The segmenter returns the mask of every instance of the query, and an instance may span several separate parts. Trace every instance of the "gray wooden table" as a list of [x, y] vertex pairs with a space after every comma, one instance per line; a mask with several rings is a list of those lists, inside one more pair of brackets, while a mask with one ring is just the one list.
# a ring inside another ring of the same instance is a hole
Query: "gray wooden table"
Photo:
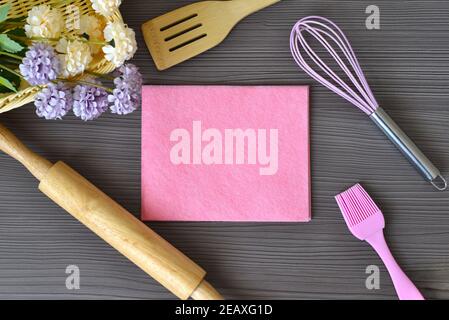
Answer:
[[[378, 100], [444, 172], [449, 176], [449, 4], [448, 0], [404, 1], [284, 0], [276, 6], [251, 16], [239, 25], [221, 46], [199, 57], [165, 72], [156, 72], [140, 33], [140, 25], [148, 19], [190, 2], [185, 0], [126, 1], [121, 8], [126, 22], [136, 30], [139, 49], [133, 61], [141, 68], [146, 84], [312, 84], [312, 137], [313, 221], [307, 224], [195, 223], [152, 223], [153, 228], [209, 271], [208, 279], [228, 298], [321, 299], [396, 299], [394, 289], [387, 273], [376, 254], [364, 243], [358, 241], [350, 234], [332, 197], [353, 183], [362, 182], [383, 208], [387, 220], [386, 235], [396, 258], [428, 299], [449, 298], [449, 193], [435, 192], [394, 149], [363, 114], [313, 82], [296, 67], [291, 58], [288, 46], [290, 27], [302, 16], [317, 14], [332, 18], [344, 28], [353, 43]], [[37, 182], [17, 162], [0, 154], [0, 298], [72, 299], [111, 298], [165, 299], [174, 297], [83, 226], [37, 191]], [[71, 116], [62, 121], [47, 121], [36, 118], [32, 104], [2, 115], [1, 122], [15, 132], [24, 142], [49, 159], [65, 161], [138, 216], [140, 208], [140, 111], [125, 117], [106, 115], [96, 122], [85, 123]], [[381, 29], [369, 31], [365, 28], [366, 6], [376, 4], [381, 9]], [[379, 265], [381, 272], [380, 289], [369, 291], [365, 287], [367, 265]], [[65, 269], [69, 264], [80, 267], [81, 281], [79, 290], [67, 290]]]

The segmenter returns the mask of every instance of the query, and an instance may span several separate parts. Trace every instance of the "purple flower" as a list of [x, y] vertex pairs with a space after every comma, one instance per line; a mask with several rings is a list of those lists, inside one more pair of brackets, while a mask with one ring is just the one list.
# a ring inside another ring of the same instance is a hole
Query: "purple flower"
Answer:
[[[74, 103], [73, 110], [75, 115], [85, 121], [97, 119], [101, 114], [107, 110], [108, 106], [108, 94], [106, 90], [102, 88], [88, 85], [77, 85], [74, 89], [73, 98], [74, 96]], [[99, 82], [95, 82], [96, 84], [100, 84]]]
[[125, 115], [134, 111], [141, 103], [141, 97], [142, 77], [136, 66], [132, 64], [126, 64], [119, 68], [120, 75], [114, 79], [115, 88], [113, 89], [113, 93], [108, 96], [108, 100], [113, 104], [110, 107], [111, 112], [121, 115]]
[[118, 69], [120, 73], [123, 80], [128, 83], [131, 88], [135, 88], [136, 90], [140, 92], [141, 91], [142, 83], [142, 76], [138, 70], [138, 68], [133, 64], [129, 63], [122, 66]]
[[36, 107], [36, 113], [39, 117], [43, 117], [48, 120], [53, 119], [60, 119], [67, 114], [67, 113], [72, 107], [73, 100], [70, 88], [66, 87], [63, 83], [53, 84], [55, 83], [50, 83], [47, 87], [42, 89], [41, 91], [36, 94], [34, 103]]
[[49, 45], [42, 43], [36, 43], [30, 47], [22, 61], [19, 67], [22, 75], [31, 85], [44, 85], [57, 78], [61, 70], [60, 62], [53, 48]]

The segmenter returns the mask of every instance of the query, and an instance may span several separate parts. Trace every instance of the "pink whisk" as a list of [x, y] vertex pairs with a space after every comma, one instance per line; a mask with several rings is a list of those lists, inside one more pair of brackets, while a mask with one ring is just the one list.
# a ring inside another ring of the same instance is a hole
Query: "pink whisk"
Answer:
[[[447, 190], [448, 184], [441, 173], [421, 151], [416, 145], [400, 128], [379, 105], [372, 92], [350, 43], [341, 29], [333, 22], [325, 18], [317, 16], [311, 16], [298, 21], [292, 29], [290, 40], [290, 46], [292, 54], [296, 62], [306, 73], [329, 89], [345, 99], [368, 115], [373, 122], [377, 125], [415, 167], [427, 181], [431, 182], [434, 187], [441, 191]], [[306, 39], [306, 35], [310, 36], [323, 46], [352, 84], [346, 82], [324, 62], [312, 48]], [[311, 67], [308, 61], [313, 62], [319, 69]]]

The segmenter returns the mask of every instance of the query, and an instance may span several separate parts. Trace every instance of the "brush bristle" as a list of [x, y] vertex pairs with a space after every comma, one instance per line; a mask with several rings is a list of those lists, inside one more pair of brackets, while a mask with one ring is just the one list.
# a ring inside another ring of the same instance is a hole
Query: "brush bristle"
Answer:
[[360, 184], [357, 184], [352, 187], [346, 191], [340, 194], [335, 197], [339, 207], [347, 223], [351, 226], [355, 226], [369, 217], [381, 211], [379, 208], [365, 190]]

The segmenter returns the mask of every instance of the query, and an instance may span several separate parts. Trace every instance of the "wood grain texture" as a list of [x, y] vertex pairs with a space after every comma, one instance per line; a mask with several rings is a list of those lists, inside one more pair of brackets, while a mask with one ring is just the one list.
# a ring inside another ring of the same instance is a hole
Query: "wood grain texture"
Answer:
[[[208, 280], [227, 298], [324, 299], [396, 299], [390, 279], [379, 259], [370, 248], [350, 235], [332, 197], [353, 183], [362, 182], [384, 210], [387, 225], [386, 236], [399, 263], [428, 299], [449, 299], [449, 192], [439, 193], [426, 183], [365, 116], [334, 95], [314, 83], [296, 67], [289, 53], [288, 40], [291, 26], [300, 18], [313, 14], [324, 15], [337, 21], [349, 35], [374, 92], [382, 105], [444, 173], [449, 177], [449, 25], [447, 21], [448, 0], [407, 1], [378, 0], [374, 2], [381, 8], [381, 30], [369, 31], [365, 28], [365, 9], [373, 1], [315, 0], [287, 0], [243, 20], [220, 46], [196, 58], [164, 72], [157, 72], [140, 35], [140, 25], [147, 20], [192, 1], [158, 0], [146, 1], [126, 0], [120, 8], [127, 23], [136, 30], [140, 47], [133, 61], [142, 69], [146, 84], [312, 84], [312, 141], [313, 221], [307, 224], [151, 223], [152, 228], [201, 265], [208, 273]], [[174, 299], [172, 295], [36, 190], [37, 182], [17, 162], [2, 154], [0, 160], [0, 298], [71, 299], [93, 298], [130, 299]], [[137, 216], [140, 208], [140, 111], [125, 117], [106, 115], [93, 123], [85, 123], [71, 116], [63, 121], [47, 121], [36, 118], [31, 104], [1, 116], [1, 122], [15, 132], [22, 141], [48, 159], [65, 161]], [[381, 290], [368, 291], [365, 287], [365, 267], [372, 264], [381, 266]], [[71, 264], [78, 265], [81, 273], [81, 289], [70, 291], [65, 288], [65, 267]]]

